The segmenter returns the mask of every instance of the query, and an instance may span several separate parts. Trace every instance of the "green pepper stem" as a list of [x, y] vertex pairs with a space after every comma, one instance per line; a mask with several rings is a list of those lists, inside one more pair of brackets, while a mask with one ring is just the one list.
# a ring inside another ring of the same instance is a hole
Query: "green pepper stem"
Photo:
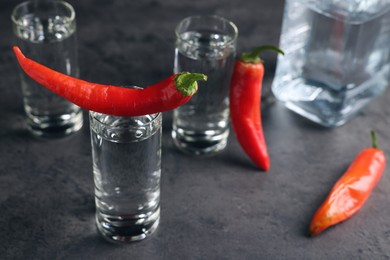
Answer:
[[378, 149], [378, 144], [377, 137], [375, 131], [371, 130], [371, 131], [372, 147], [376, 149]]
[[249, 52], [245, 52], [240, 55], [240, 60], [247, 63], [254, 63], [263, 62], [263, 60], [258, 56], [264, 51], [273, 51], [280, 54], [284, 55], [284, 52], [280, 49], [274, 46], [270, 45], [264, 45], [256, 48]]
[[198, 73], [194, 73], [185, 72], [178, 74], [175, 79], [176, 88], [184, 95], [182, 96], [190, 96], [196, 93], [197, 89], [197, 84], [196, 82], [200, 80], [203, 81], [207, 81], [207, 76], [203, 74]]

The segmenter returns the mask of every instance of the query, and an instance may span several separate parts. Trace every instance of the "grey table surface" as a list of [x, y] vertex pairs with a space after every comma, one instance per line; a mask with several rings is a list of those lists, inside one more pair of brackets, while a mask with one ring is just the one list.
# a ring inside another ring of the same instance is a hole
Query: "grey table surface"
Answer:
[[[170, 135], [172, 114], [168, 112], [164, 114], [162, 151], [161, 220], [158, 230], [150, 239], [137, 243], [120, 246], [108, 243], [98, 235], [94, 222], [93, 184], [88, 119], [81, 131], [69, 137], [55, 140], [37, 140], [26, 131], [16, 62], [10, 48], [13, 42], [10, 18], [11, 9], [20, 1], [0, 1], [0, 243], [0, 259], [390, 259], [390, 178], [388, 169], [362, 210], [351, 219], [313, 238], [308, 235], [308, 228], [311, 217], [330, 189], [359, 151], [370, 144], [369, 130], [376, 129], [383, 151], [390, 153], [390, 120], [389, 91], [371, 103], [346, 125], [332, 129], [322, 128], [294, 114], [272, 99], [263, 108], [264, 130], [272, 163], [270, 171], [266, 173], [257, 170], [243, 152], [233, 135], [230, 136], [227, 148], [215, 157], [196, 158], [182, 154], [174, 148]], [[96, 82], [120, 85], [145, 85], [153, 83], [171, 74], [173, 65], [174, 27], [184, 17], [197, 14], [215, 14], [223, 16], [235, 22], [239, 29], [238, 52], [262, 44], [278, 44], [284, 2], [279, 0], [211, 0], [205, 1], [145, 0], [141, 1], [71, 0], [77, 14], [81, 78]], [[267, 53], [264, 57], [266, 64], [265, 92], [270, 88], [277, 57]]]

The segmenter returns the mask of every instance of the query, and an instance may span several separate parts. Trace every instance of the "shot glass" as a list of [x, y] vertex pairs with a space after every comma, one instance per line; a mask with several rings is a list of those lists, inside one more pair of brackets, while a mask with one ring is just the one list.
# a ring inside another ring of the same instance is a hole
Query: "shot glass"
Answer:
[[135, 117], [119, 117], [93, 112], [89, 113], [93, 163], [93, 169], [95, 188], [96, 222], [99, 232], [108, 240], [114, 242], [129, 242], [141, 240], [151, 235], [158, 228], [160, 215], [160, 187], [161, 165], [161, 130], [162, 118], [161, 113]]
[[[16, 43], [27, 56], [53, 69], [66, 74], [77, 77], [79, 76], [76, 32], [76, 22], [75, 11], [71, 5], [62, 1], [28, 1], [20, 4], [15, 7], [12, 13], [13, 30], [16, 37]], [[44, 137], [59, 137], [67, 135], [77, 131], [83, 126], [83, 118], [82, 111], [79, 107], [46, 89], [32, 80], [20, 69], [20, 78], [24, 107], [25, 112], [27, 116], [27, 127], [34, 135]]]
[[180, 107], [174, 111], [173, 116], [172, 137], [176, 146], [181, 150], [197, 155], [211, 155], [226, 148], [227, 139], [229, 134], [229, 101], [228, 97], [230, 80], [235, 58], [236, 41], [238, 34], [237, 28], [232, 22], [217, 16], [193, 16], [182, 20], [175, 29], [176, 39], [174, 67], [174, 72], [179, 73], [185, 71], [202, 73], [208, 76], [207, 82], [201, 83], [197, 92], [188, 103]]

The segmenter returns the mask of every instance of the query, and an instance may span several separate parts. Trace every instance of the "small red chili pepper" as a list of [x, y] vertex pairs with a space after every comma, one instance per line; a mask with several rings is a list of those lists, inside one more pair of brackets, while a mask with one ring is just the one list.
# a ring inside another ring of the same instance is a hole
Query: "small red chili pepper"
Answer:
[[334, 186], [325, 200], [316, 212], [311, 222], [309, 231], [311, 235], [318, 235], [324, 230], [349, 218], [360, 210], [363, 205], [380, 179], [384, 171], [386, 163], [385, 155], [382, 150], [377, 148], [377, 142], [375, 132], [371, 132], [373, 143], [373, 148], [367, 148], [360, 152], [347, 170]]
[[118, 116], [137, 116], [156, 113], [174, 109], [188, 101], [196, 93], [198, 86], [196, 80], [207, 80], [207, 76], [202, 74], [185, 72], [177, 75], [173, 75], [155, 84], [143, 89], [138, 89], [92, 83], [71, 77], [53, 70], [34, 61], [25, 57], [18, 47], [14, 45], [13, 49], [20, 65], [27, 75], [40, 84], [57, 94], [67, 99], [77, 105], [85, 109], [106, 114]]
[[264, 67], [263, 62], [259, 57], [261, 51], [270, 50], [283, 54], [281, 50], [272, 46], [260, 46], [252, 51], [241, 54], [240, 58], [236, 61], [233, 72], [230, 89], [230, 114], [232, 126], [236, 136], [240, 144], [246, 153], [256, 165], [266, 172], [270, 166], [270, 161], [263, 132], [261, 117], [261, 99], [262, 83], [264, 72]]

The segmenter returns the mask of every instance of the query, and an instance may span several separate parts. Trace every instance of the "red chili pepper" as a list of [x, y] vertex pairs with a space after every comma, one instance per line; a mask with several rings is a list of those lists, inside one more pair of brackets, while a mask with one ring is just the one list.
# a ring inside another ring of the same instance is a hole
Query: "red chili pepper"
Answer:
[[13, 49], [20, 65], [27, 75], [40, 84], [59, 95], [67, 99], [80, 107], [97, 112], [118, 116], [136, 116], [161, 112], [174, 109], [188, 101], [197, 92], [197, 80], [207, 80], [206, 76], [202, 74], [185, 72], [177, 75], [173, 75], [155, 84], [143, 89], [138, 89], [92, 83], [71, 77], [53, 70], [25, 57], [18, 47], [14, 46]]
[[259, 57], [261, 51], [270, 50], [283, 54], [281, 50], [272, 46], [260, 46], [252, 51], [242, 54], [235, 64], [232, 77], [230, 89], [230, 115], [233, 129], [239, 142], [246, 153], [256, 165], [266, 172], [270, 166], [270, 161], [263, 132], [261, 117], [261, 99], [262, 83], [264, 72], [264, 67], [263, 62]]
[[382, 176], [386, 163], [386, 159], [383, 151], [377, 148], [376, 134], [372, 131], [373, 147], [371, 148], [367, 148], [360, 152], [347, 170], [334, 186], [326, 199], [316, 212], [311, 222], [309, 231], [311, 235], [317, 235], [327, 228], [345, 220], [349, 218], [360, 210], [363, 205], [370, 195], [373, 189]]

